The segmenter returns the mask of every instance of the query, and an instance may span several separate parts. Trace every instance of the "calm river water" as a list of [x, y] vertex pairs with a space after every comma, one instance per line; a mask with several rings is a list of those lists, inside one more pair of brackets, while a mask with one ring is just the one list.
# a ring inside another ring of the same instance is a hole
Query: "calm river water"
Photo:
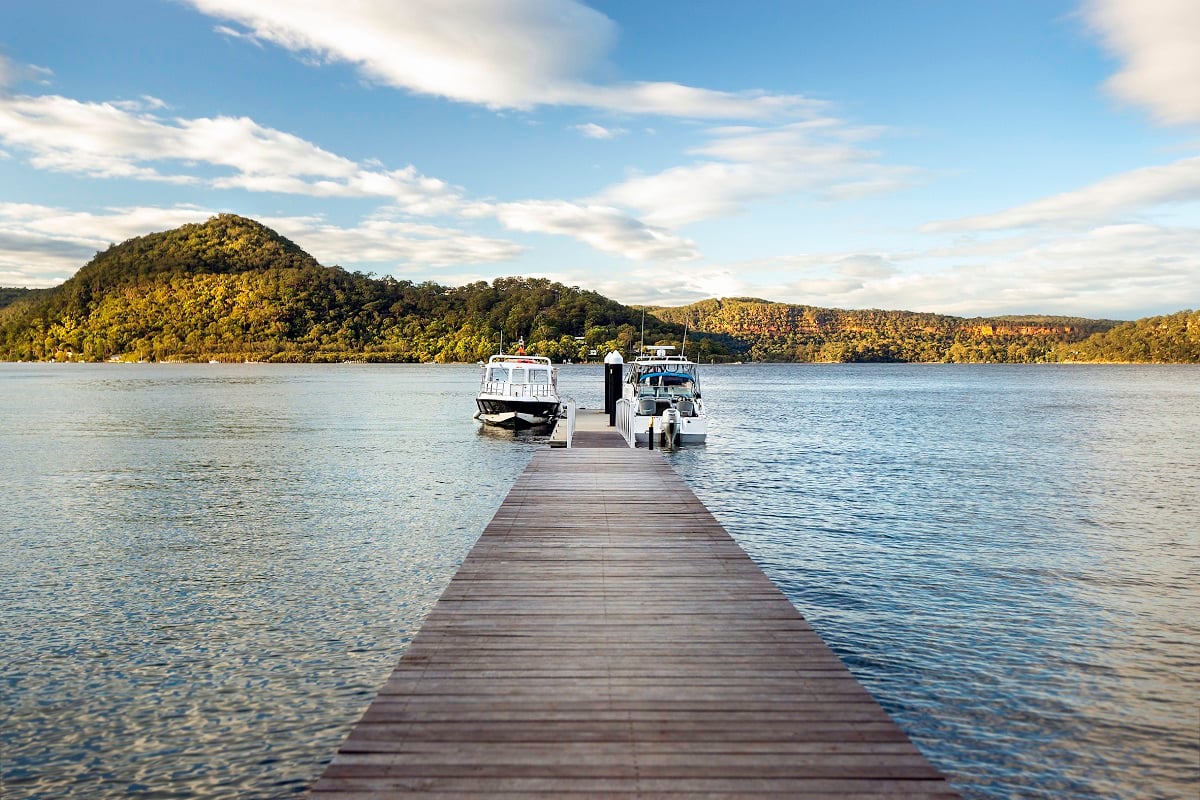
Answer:
[[[489, 434], [471, 420], [478, 369], [466, 366], [64, 365], [0, 365], [0, 570], [0, 796], [7, 798], [269, 798], [299, 794], [315, 778], [390, 669], [542, 437]], [[1200, 367], [807, 366], [710, 367], [702, 375], [713, 422], [709, 445], [668, 455], [675, 468], [930, 757], [969, 798], [1195, 798], [1200, 777]], [[561, 386], [588, 407], [601, 404], [599, 367], [563, 367]]]

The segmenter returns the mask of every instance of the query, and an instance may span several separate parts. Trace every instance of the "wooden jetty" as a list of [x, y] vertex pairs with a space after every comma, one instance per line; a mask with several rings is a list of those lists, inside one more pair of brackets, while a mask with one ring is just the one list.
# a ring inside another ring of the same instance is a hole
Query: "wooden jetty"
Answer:
[[393, 673], [311, 792], [319, 800], [417, 796], [425, 798], [840, 798], [945, 798], [958, 796], [656, 452], [629, 449], [615, 432], [583, 428], [570, 449], [538, 451], [429, 615]]

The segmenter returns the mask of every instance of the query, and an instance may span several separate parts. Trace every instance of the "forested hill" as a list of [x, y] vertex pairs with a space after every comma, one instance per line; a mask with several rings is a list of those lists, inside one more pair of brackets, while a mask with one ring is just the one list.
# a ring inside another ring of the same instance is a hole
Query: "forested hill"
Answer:
[[1077, 344], [1060, 347], [1061, 360], [1131, 363], [1200, 363], [1200, 311], [1187, 310], [1164, 316], [1151, 317], [1121, 324]]
[[[222, 215], [201, 223], [132, 239], [98, 254], [65, 284], [43, 291], [0, 289], [0, 360], [44, 360], [477, 361], [496, 351], [502, 333], [507, 344], [524, 337], [528, 352], [577, 361], [616, 348], [629, 356], [642, 338], [642, 309], [623, 305], [596, 293], [540, 279], [506, 278], [454, 287], [374, 277], [321, 265], [294, 243], [257, 222], [234, 215]], [[1055, 317], [965, 318], [897, 311], [848, 311], [738, 298], [707, 301], [679, 308], [654, 308], [645, 314], [645, 342], [678, 344], [688, 326], [688, 355], [699, 360], [858, 361], [1200, 361], [1200, 318], [1193, 311], [1131, 323]]]
[[[208, 221], [129, 240], [99, 254], [61, 286], [16, 299], [0, 311], [0, 358], [10, 360], [74, 359], [335, 361], [354, 359], [385, 361], [475, 361], [496, 352], [502, 330], [507, 343], [526, 337], [530, 349], [559, 360], [586, 357], [590, 348], [620, 347], [628, 353], [639, 335], [641, 312], [595, 293], [541, 279], [508, 278], [453, 288], [373, 277], [321, 265], [296, 245], [258, 222], [234, 215], [221, 215]], [[647, 318], [648, 341], [679, 336], [682, 329]], [[706, 352], [724, 355], [726, 348], [705, 344]]]
[[18, 300], [27, 298], [35, 295], [42, 290], [29, 289], [25, 288], [18, 288], [0, 287], [0, 310]]
[[1006, 316], [990, 318], [965, 318], [927, 313], [877, 310], [844, 310], [780, 303], [754, 298], [711, 299], [683, 307], [652, 309], [659, 318], [682, 325], [686, 324], [694, 331], [729, 335], [746, 344], [749, 359], [777, 361], [928, 362], [1029, 362], [1061, 359], [1058, 349], [1114, 327], [1116, 321], [1050, 316]]

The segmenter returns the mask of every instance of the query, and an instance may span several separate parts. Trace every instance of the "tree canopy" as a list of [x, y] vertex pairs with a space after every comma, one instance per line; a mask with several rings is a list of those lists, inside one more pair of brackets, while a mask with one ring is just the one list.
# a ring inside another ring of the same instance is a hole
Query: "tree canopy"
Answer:
[[834, 309], [772, 302], [754, 298], [711, 299], [680, 308], [654, 308], [654, 313], [664, 320], [687, 325], [693, 330], [726, 334], [743, 343], [747, 357], [753, 360], [815, 362], [997, 362], [1023, 363], [1055, 360], [1058, 344], [1077, 342], [1118, 323], [1108, 320], [1039, 316], [1007, 316], [991, 318], [968, 318], [904, 311]]
[[1185, 310], [1170, 315], [1150, 317], [1118, 325], [1078, 343], [1062, 344], [1056, 350], [1057, 360], [1068, 361], [1139, 363], [1200, 363], [1200, 311]]

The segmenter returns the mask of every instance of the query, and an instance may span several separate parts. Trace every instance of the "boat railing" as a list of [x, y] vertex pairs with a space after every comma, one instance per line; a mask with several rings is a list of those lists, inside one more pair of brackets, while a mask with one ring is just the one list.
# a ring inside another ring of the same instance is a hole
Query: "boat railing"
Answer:
[[633, 419], [635, 411], [634, 401], [628, 398], [620, 398], [616, 400], [615, 412], [615, 421], [617, 430], [623, 437], [630, 448], [634, 448], [636, 443], [633, 425]]
[[542, 384], [512, 383], [505, 381], [485, 381], [481, 388], [481, 393], [505, 396], [528, 397], [554, 397], [557, 393], [553, 384]]

